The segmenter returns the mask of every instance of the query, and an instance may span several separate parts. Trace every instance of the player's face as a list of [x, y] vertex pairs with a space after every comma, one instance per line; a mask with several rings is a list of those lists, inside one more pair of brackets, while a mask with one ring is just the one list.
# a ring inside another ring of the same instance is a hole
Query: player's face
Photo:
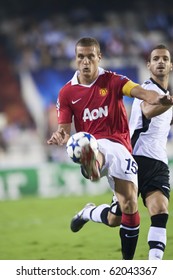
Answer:
[[98, 67], [101, 57], [101, 55], [96, 47], [97, 46], [86, 46], [88, 47], [81, 46], [77, 46], [76, 51], [76, 60], [77, 68], [79, 71], [80, 72], [79, 77], [81, 79], [87, 80], [87, 79], [91, 82], [95, 80], [97, 78], [98, 74]]
[[163, 77], [167, 76], [172, 69], [172, 66], [170, 54], [168, 50], [162, 49], [156, 49], [152, 51], [151, 56], [150, 62], [148, 64], [148, 68], [154, 76], [159, 77]]

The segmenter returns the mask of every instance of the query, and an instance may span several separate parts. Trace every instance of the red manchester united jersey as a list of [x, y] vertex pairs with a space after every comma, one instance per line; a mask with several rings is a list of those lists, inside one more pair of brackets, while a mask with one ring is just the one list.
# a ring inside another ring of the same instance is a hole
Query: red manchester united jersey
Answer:
[[128, 124], [126, 110], [123, 103], [123, 94], [122, 90], [124, 85], [130, 80], [127, 77], [99, 68], [100, 74], [96, 81], [89, 86], [78, 84], [77, 79], [77, 71], [71, 80], [60, 90], [57, 103], [58, 117], [58, 124], [67, 123], [71, 123], [74, 116], [74, 121], [76, 132], [85, 131], [90, 133], [95, 136], [96, 139], [106, 138], [123, 144], [130, 152], [132, 151], [131, 147]]

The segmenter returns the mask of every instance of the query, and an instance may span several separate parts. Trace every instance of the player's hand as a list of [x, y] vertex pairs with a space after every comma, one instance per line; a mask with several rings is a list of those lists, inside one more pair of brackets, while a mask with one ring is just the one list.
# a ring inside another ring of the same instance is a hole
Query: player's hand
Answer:
[[163, 95], [165, 96], [160, 96], [159, 101], [161, 105], [168, 105], [166, 106], [170, 105], [173, 105], [173, 96], [167, 95]]
[[61, 145], [66, 144], [70, 136], [70, 135], [66, 133], [66, 131], [62, 128], [53, 133], [51, 137], [47, 142], [47, 144], [51, 145], [53, 144], [63, 146]]

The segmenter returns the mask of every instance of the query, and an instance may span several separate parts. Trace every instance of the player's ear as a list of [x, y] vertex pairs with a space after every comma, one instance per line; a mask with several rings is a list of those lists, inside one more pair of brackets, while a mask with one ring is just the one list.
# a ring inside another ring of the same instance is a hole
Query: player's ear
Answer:
[[147, 68], [150, 69], [150, 62], [147, 62]]
[[102, 58], [102, 54], [100, 52], [98, 56], [99, 58], [99, 62]]

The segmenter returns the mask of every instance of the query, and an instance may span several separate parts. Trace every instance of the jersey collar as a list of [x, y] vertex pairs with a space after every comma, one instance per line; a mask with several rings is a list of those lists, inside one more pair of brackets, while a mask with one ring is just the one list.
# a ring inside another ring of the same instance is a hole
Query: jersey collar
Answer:
[[162, 87], [152, 78], [149, 79], [153, 82], [152, 83], [156, 84], [166, 95], [168, 92], [168, 90], [167, 90]]

